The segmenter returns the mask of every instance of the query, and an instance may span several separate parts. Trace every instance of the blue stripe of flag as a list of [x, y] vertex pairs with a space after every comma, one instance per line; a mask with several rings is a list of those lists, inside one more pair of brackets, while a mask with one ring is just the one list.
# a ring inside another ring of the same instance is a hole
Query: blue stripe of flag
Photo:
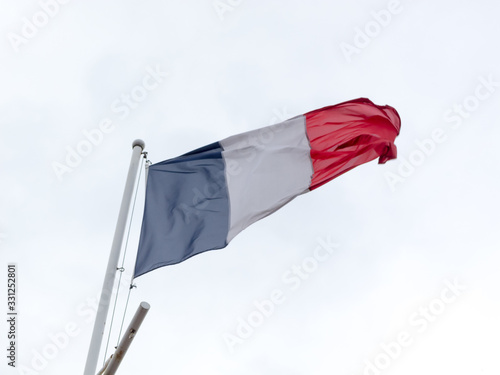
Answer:
[[134, 277], [138, 276], [160, 267], [179, 263], [192, 256], [208, 250], [220, 249], [226, 246], [229, 227], [229, 200], [221, 145], [217, 142], [178, 157], [149, 166], [144, 214]]

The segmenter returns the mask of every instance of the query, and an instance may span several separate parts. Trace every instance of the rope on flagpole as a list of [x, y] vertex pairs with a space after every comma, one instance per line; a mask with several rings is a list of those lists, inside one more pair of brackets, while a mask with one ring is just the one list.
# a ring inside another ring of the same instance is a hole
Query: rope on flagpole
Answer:
[[128, 306], [129, 302], [130, 295], [133, 288], [136, 288], [136, 286], [137, 285], [133, 284], [133, 280], [132, 278], [128, 293], [125, 307], [122, 320], [118, 337], [117, 345], [118, 347], [121, 336], [122, 331]]
[[[132, 289], [138, 287], [133, 283], [134, 281], [134, 277], [133, 274], [130, 283], [129, 291], [128, 293], [127, 300], [124, 312], [122, 319], [120, 330], [118, 337], [118, 341], [117, 346], [119, 345], [119, 342], [121, 335], [128, 305], [131, 292]], [[145, 175], [146, 181], [145, 188], [147, 184], [148, 170], [152, 163], [148, 158], [148, 154], [147, 152], [143, 152], [144, 157], [145, 161]], [[134, 263], [134, 271], [135, 269], [135, 261]], [[134, 206], [135, 204], [135, 197], [134, 199]]]
[[[103, 366], [105, 365], [112, 329], [115, 313], [123, 272], [125, 271], [124, 264], [127, 251], [129, 238], [136, 204], [137, 195], [139, 188], [139, 182], [141, 177], [142, 171], [142, 166], [139, 171], [132, 208], [128, 229], [127, 236], [125, 244], [121, 267], [116, 269], [120, 272], [118, 282], [113, 308], [107, 340], [106, 344], [105, 353], [103, 360]], [[125, 307], [125, 313], [126, 311], [128, 306], [131, 288], [135, 287], [131, 284], [129, 290]], [[124, 319], [126, 314], [124, 313], [119, 335], [118, 336], [118, 344], [120, 339]], [[143, 152], [144, 158], [146, 158], [147, 153]]]

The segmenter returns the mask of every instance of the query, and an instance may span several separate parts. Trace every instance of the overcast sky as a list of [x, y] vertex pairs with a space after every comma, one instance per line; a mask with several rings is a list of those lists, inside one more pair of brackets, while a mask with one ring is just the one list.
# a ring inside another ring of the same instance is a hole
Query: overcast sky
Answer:
[[[499, 374], [500, 320], [498, 229], [499, 198], [498, 113], [500, 99], [499, 2], [491, 0], [467, 1], [276, 1], [202, 0], [183, 1], [1, 1], [0, 84], [1, 165], [0, 236], [2, 275], [1, 303], [7, 307], [7, 264], [17, 263], [17, 369], [10, 368], [4, 351], [0, 365], [2, 374], [83, 374], [93, 323], [95, 301], [100, 292], [135, 138], [144, 139], [151, 162], [159, 162], [235, 134], [275, 123], [317, 108], [360, 97], [397, 108], [403, 123], [397, 142], [398, 158], [383, 165], [370, 162], [301, 197], [239, 234], [226, 249], [206, 253], [174, 266], [159, 269], [136, 279], [125, 318], [126, 327], [141, 300], [152, 306], [118, 373], [125, 375], [144, 373], [241, 375], [348, 374]], [[144, 173], [140, 180], [108, 357], [117, 341], [136, 251], [144, 201]], [[5, 322], [0, 347], [9, 346]]]

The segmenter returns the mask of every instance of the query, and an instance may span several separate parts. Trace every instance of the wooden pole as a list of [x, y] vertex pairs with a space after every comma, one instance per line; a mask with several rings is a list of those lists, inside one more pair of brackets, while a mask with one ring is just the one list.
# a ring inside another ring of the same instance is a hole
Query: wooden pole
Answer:
[[115, 374], [134, 338], [144, 319], [150, 308], [150, 305], [146, 302], [141, 302], [133, 318], [119, 344], [115, 352], [110, 359], [106, 364], [102, 371], [101, 369], [102, 375], [113, 375]]

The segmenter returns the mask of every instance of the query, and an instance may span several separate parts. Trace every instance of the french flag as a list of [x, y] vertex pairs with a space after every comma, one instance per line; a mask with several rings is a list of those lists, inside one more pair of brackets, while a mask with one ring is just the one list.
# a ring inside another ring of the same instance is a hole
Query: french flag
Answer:
[[205, 251], [224, 248], [240, 232], [253, 223], [271, 214], [298, 196], [315, 189], [342, 174], [359, 165], [378, 158], [380, 163], [396, 158], [397, 152], [394, 142], [400, 130], [400, 118], [396, 110], [389, 106], [379, 106], [364, 97], [306, 113], [277, 124], [233, 136], [182, 155], [150, 166], [147, 181], [145, 207], [134, 276], [139, 276], [157, 268], [178, 263]]

